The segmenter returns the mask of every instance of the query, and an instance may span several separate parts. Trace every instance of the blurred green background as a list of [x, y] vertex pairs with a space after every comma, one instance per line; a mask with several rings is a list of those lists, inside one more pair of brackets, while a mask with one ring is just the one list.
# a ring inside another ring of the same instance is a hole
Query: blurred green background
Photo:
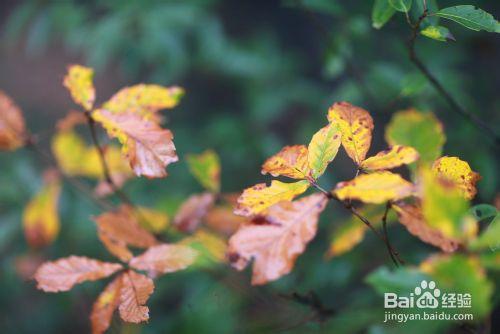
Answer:
[[[0, 87], [22, 107], [29, 128], [47, 151], [56, 120], [75, 107], [61, 82], [68, 64], [79, 63], [94, 67], [98, 103], [106, 100], [121, 87], [141, 82], [183, 86], [187, 92], [179, 107], [166, 113], [168, 127], [173, 131], [180, 162], [169, 166], [169, 178], [158, 180], [134, 179], [124, 188], [136, 202], [172, 214], [183, 199], [201, 189], [189, 173], [183, 157], [212, 147], [222, 157], [222, 191], [233, 192], [269, 179], [260, 175], [260, 163], [287, 144], [306, 143], [315, 131], [326, 124], [326, 110], [334, 101], [348, 101], [370, 111], [375, 121], [374, 140], [369, 155], [387, 147], [383, 139], [384, 128], [395, 111], [411, 107], [433, 111], [443, 123], [447, 139], [443, 154], [462, 157], [482, 176], [476, 203], [493, 203], [498, 190], [498, 151], [489, 137], [453, 112], [408, 60], [406, 44], [410, 32], [403, 15], [396, 15], [381, 31], [371, 27], [372, 1], [295, 0], [275, 1], [194, 0], [186, 1], [121, 0], [97, 1], [26, 1], [4, 0], [0, 3]], [[333, 228], [348, 217], [339, 207], [331, 206], [321, 220], [320, 231], [304, 255], [300, 257], [293, 273], [265, 287], [250, 287], [248, 271], [240, 274], [224, 265], [215, 265], [206, 270], [190, 270], [162, 277], [149, 303], [151, 319], [148, 324], [137, 326], [124, 325], [116, 318], [109, 333], [417, 333], [467, 332], [458, 325], [428, 322], [400, 326], [383, 324], [382, 298], [365, 282], [365, 276], [381, 266], [392, 267], [383, 244], [371, 235], [351, 253], [328, 261], [324, 257]], [[112, 260], [98, 240], [90, 216], [100, 213], [98, 207], [67, 185], [60, 202], [62, 230], [55, 244], [41, 251], [30, 251], [23, 237], [21, 218], [23, 206], [39, 188], [44, 165], [26, 149], [0, 155], [0, 332], [5, 333], [82, 333], [89, 332], [88, 313], [104, 282], [82, 284], [69, 293], [45, 294], [36, 290], [33, 282], [19, 277], [21, 259], [35, 254], [47, 260], [75, 254]], [[499, 131], [500, 41], [497, 34], [469, 31], [453, 23], [448, 25], [458, 42], [447, 44], [419, 37], [417, 48], [419, 55], [461, 104]], [[433, 251], [397, 225], [389, 229], [394, 243], [409, 263], [418, 263]], [[311, 309], [289, 298], [293, 292], [307, 293], [313, 289], [324, 304], [337, 312], [325, 322], [315, 321]], [[325, 188], [353, 176], [354, 165], [341, 153], [322, 179]], [[500, 1], [469, 1], [499, 18]], [[460, 3], [439, 0], [440, 8]]]

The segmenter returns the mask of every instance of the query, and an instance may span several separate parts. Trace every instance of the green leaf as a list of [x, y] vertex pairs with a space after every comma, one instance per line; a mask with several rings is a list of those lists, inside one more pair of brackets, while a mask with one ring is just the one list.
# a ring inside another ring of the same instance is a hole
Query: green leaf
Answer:
[[478, 250], [490, 248], [493, 252], [494, 251], [500, 250], [500, 217], [498, 215], [480, 235], [474, 240], [470, 243], [469, 248], [473, 250]]
[[421, 281], [428, 278], [425, 274], [414, 268], [399, 268], [389, 271], [386, 267], [382, 267], [368, 275], [364, 280], [370, 285], [381, 295], [387, 292], [391, 292], [399, 294], [403, 296], [407, 295], [415, 289], [415, 287], [419, 285]]
[[389, 145], [401, 145], [414, 147], [419, 152], [420, 156], [419, 163], [429, 165], [441, 155], [443, 145], [445, 141], [445, 137], [441, 123], [437, 119], [432, 113], [423, 113], [413, 109], [402, 111], [395, 113], [386, 129], [385, 136], [386, 140]]
[[[436, 286], [441, 290], [441, 293], [452, 293], [471, 294], [472, 306], [466, 310], [474, 315], [474, 320], [478, 320], [482, 317], [487, 315], [491, 310], [492, 295], [494, 290], [494, 286], [492, 282], [488, 280], [484, 269], [481, 265], [480, 259], [474, 256], [458, 255], [448, 256], [450, 255], [434, 255], [423, 262], [420, 266], [421, 270], [432, 278], [436, 282]], [[460, 312], [464, 312], [464, 309], [456, 309]]]
[[484, 219], [494, 218], [498, 213], [497, 209], [493, 206], [488, 204], [479, 204], [475, 206], [474, 206], [470, 209], [470, 213], [479, 221], [486, 220]]
[[450, 41], [456, 41], [454, 37], [451, 33], [446, 27], [440, 26], [428, 26], [420, 32], [422, 35], [432, 39], [445, 42]]
[[408, 13], [411, 8], [412, 4], [412, 0], [389, 0], [389, 4], [396, 10], [400, 12], [403, 12]]
[[495, 32], [500, 33], [500, 23], [490, 14], [472, 5], [460, 5], [442, 9], [435, 13], [436, 16], [451, 20], [472, 30], [479, 31], [484, 30], [490, 32]]
[[395, 13], [395, 9], [389, 4], [389, 0], [375, 0], [374, 5], [372, 11], [372, 26], [377, 29], [379, 29], [388, 22]]

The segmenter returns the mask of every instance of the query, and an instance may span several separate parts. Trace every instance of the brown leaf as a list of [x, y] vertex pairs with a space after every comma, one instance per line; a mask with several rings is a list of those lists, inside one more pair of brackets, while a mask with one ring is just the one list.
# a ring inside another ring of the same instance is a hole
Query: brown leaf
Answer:
[[308, 150], [306, 146], [302, 145], [296, 145], [292, 146], [285, 146], [282, 150], [265, 161], [261, 171], [264, 175], [268, 173], [274, 176], [285, 176], [296, 179], [304, 179], [309, 175], [308, 156]]
[[123, 144], [122, 151], [127, 157], [132, 168], [137, 176], [143, 175], [151, 178], [168, 176], [165, 167], [172, 163], [178, 161], [173, 140], [173, 135], [169, 130], [163, 129], [155, 122], [144, 119], [139, 115], [131, 113], [123, 113], [115, 114], [103, 109], [92, 112], [93, 119], [101, 124], [107, 131], [110, 137], [115, 137]]
[[438, 230], [431, 227], [426, 223], [420, 206], [403, 203], [392, 205], [398, 216], [400, 223], [403, 224], [412, 235], [416, 236], [424, 242], [440, 248], [445, 252], [453, 252], [459, 248], [459, 241], [445, 236]]
[[99, 237], [110, 252], [125, 262], [131, 258], [131, 254], [126, 247], [131, 246], [141, 248], [147, 248], [154, 245], [158, 242], [152, 234], [140, 226], [136, 212], [128, 206], [123, 205], [117, 211], [104, 213], [94, 219], [98, 227]]
[[232, 207], [219, 206], [221, 207], [215, 207], [208, 211], [204, 218], [205, 224], [211, 228], [219, 232], [224, 234], [229, 235], [233, 234], [239, 227], [239, 226], [248, 221], [248, 219], [234, 214]]
[[100, 334], [105, 332], [109, 328], [114, 312], [118, 307], [120, 302], [120, 294], [122, 283], [122, 279], [123, 275], [120, 275], [107, 285], [105, 289], [101, 293], [93, 305], [90, 317], [92, 328], [92, 334]]
[[57, 130], [62, 131], [68, 131], [73, 129], [76, 125], [83, 124], [86, 122], [86, 118], [84, 113], [78, 111], [72, 110], [61, 119], [57, 121], [56, 126]]
[[188, 246], [172, 244], [161, 244], [150, 248], [142, 254], [131, 259], [129, 264], [133, 269], [148, 271], [153, 275], [162, 274], [178, 271], [186, 268], [193, 263], [197, 256], [197, 252]]
[[270, 207], [266, 215], [254, 217], [252, 223], [244, 224], [229, 240], [228, 258], [236, 269], [241, 270], [247, 266], [250, 260], [254, 259], [252, 285], [264, 284], [277, 279], [291, 271], [298, 256], [303, 253], [308, 242], [312, 240], [316, 233], [319, 215], [326, 206], [327, 198], [322, 194], [314, 194], [293, 202], [283, 201]]
[[0, 90], [0, 150], [14, 150], [24, 145], [25, 125], [21, 110], [7, 94]]
[[144, 306], [154, 289], [154, 284], [152, 280], [146, 276], [130, 270], [122, 275], [122, 287], [120, 293], [120, 299], [119, 312], [122, 319], [127, 322], [138, 323], [149, 319], [149, 307]]
[[51, 262], [47, 262], [40, 266], [36, 272], [34, 277], [37, 282], [37, 288], [47, 292], [68, 291], [76, 284], [86, 281], [94, 281], [111, 275], [122, 268], [121, 264], [103, 262], [85, 257], [77, 256], [72, 256]]
[[213, 204], [216, 197], [211, 193], [203, 193], [198, 195], [193, 195], [186, 200], [181, 206], [178, 211], [174, 219], [174, 225], [180, 230], [184, 232], [191, 232], [195, 230], [199, 225], [202, 219]]

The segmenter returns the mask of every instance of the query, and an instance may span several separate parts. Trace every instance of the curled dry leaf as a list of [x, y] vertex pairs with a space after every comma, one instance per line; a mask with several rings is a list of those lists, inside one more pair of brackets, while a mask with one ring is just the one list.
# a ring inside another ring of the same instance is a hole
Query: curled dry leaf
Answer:
[[24, 139], [26, 132], [24, 120], [21, 110], [7, 94], [0, 90], [0, 150], [14, 150], [24, 145]]
[[366, 159], [360, 164], [360, 168], [368, 171], [385, 170], [394, 168], [400, 166], [404, 164], [409, 164], [414, 162], [418, 159], [419, 155], [417, 151], [413, 148], [408, 146], [395, 145], [387, 150], [382, 151], [371, 157]]
[[221, 170], [219, 156], [212, 150], [207, 150], [201, 154], [195, 155], [192, 154], [187, 156], [187, 160], [188, 166], [193, 176], [197, 179], [199, 183], [209, 191], [214, 192], [219, 192], [220, 188], [220, 174]]
[[473, 199], [477, 192], [476, 186], [476, 182], [481, 179], [480, 175], [472, 170], [467, 162], [463, 161], [456, 157], [451, 157], [445, 156], [436, 160], [431, 169], [440, 177], [457, 185], [466, 199]]
[[100, 334], [105, 332], [109, 328], [114, 312], [119, 307], [122, 282], [122, 276], [120, 275], [107, 285], [105, 289], [101, 293], [93, 305], [90, 317], [92, 330], [92, 334]]
[[328, 120], [338, 125], [342, 134], [342, 144], [349, 157], [358, 165], [364, 160], [371, 144], [372, 132], [374, 126], [372, 118], [366, 110], [352, 105], [346, 102], [338, 102], [331, 106], [328, 112]]
[[215, 198], [214, 194], [210, 193], [202, 193], [204, 194], [194, 195], [190, 196], [181, 206], [178, 211], [174, 219], [174, 225], [180, 230], [184, 232], [191, 232], [195, 230], [199, 225], [201, 221], [208, 211], [213, 205]]
[[56, 238], [60, 229], [60, 224], [58, 212], [58, 203], [61, 190], [61, 183], [58, 174], [55, 170], [47, 170], [44, 175], [44, 185], [40, 190], [30, 201], [26, 206], [23, 213], [23, 224], [25, 236], [28, 243], [31, 247], [42, 247], [51, 244]]
[[281, 201], [287, 201], [291, 200], [296, 196], [306, 191], [309, 185], [308, 181], [305, 180], [292, 183], [286, 183], [274, 180], [269, 187], [264, 183], [258, 184], [244, 190], [244, 191], [238, 199], [237, 205], [234, 211], [235, 214], [243, 216], [250, 216], [258, 214], [262, 212], [271, 206]]
[[103, 104], [102, 108], [114, 113], [133, 113], [144, 117], [148, 119], [155, 119], [155, 113], [162, 109], [168, 109], [173, 108], [179, 103], [180, 99], [184, 94], [184, 90], [179, 87], [164, 87], [153, 84], [140, 84], [129, 87], [125, 87], [112, 96], [108, 101]]
[[241, 270], [247, 266], [250, 260], [254, 258], [252, 281], [254, 285], [263, 284], [277, 279], [291, 271], [298, 256], [303, 253], [308, 242], [312, 240], [316, 233], [319, 215], [324, 209], [328, 200], [325, 195], [317, 193], [293, 202], [283, 201], [269, 208], [267, 214], [255, 217], [251, 223], [242, 225], [229, 241], [228, 259], [236, 269]]
[[109, 251], [123, 261], [127, 261], [131, 258], [131, 254], [127, 247], [130, 246], [141, 248], [147, 248], [157, 244], [155, 237], [149, 232], [139, 225], [137, 213], [131, 208], [124, 205], [114, 212], [107, 212], [100, 215], [94, 219], [98, 227], [99, 236]]
[[304, 179], [309, 175], [308, 156], [308, 150], [306, 146], [302, 145], [295, 145], [293, 146], [286, 146], [279, 152], [265, 161], [265, 162], [262, 166], [262, 174], [266, 174], [268, 173], [275, 177], [278, 176], [284, 176], [296, 179]]
[[115, 114], [104, 109], [93, 111], [92, 115], [93, 119], [101, 124], [107, 131], [110, 137], [114, 137], [118, 139], [123, 146], [122, 151], [126, 156], [135, 174], [139, 176], [143, 175], [150, 178], [167, 176], [166, 167], [171, 163], [178, 161], [173, 141], [173, 135], [169, 130], [163, 129], [155, 123], [144, 119], [140, 116], [131, 112]]
[[216, 231], [222, 233], [226, 235], [231, 235], [238, 229], [240, 225], [247, 221], [247, 218], [236, 215], [233, 213], [233, 209], [231, 207], [219, 206], [220, 207], [215, 207], [209, 210], [204, 219], [205, 224]]
[[457, 250], [460, 244], [458, 240], [444, 236], [440, 231], [428, 225], [425, 220], [420, 206], [403, 203], [398, 203], [392, 206], [397, 213], [400, 223], [404, 225], [411, 234], [419, 238], [424, 242], [440, 248], [445, 252], [453, 252]]
[[155, 276], [158, 274], [162, 274], [169, 273], [185, 269], [195, 261], [197, 254], [197, 252], [188, 246], [175, 244], [161, 244], [149, 248], [149, 249], [142, 254], [131, 259], [129, 263], [130, 267], [135, 269], [147, 271]]
[[64, 78], [63, 84], [70, 92], [74, 102], [80, 105], [89, 111], [92, 109], [95, 99], [95, 89], [92, 82], [94, 73], [92, 69], [79, 65], [72, 65], [68, 67], [68, 72]]
[[47, 292], [68, 291], [76, 284], [88, 281], [94, 281], [111, 275], [122, 268], [121, 264], [103, 262], [85, 257], [77, 256], [69, 256], [71, 257], [61, 259], [51, 262], [47, 262], [40, 266], [36, 272], [34, 277], [37, 282], [37, 288]]
[[127, 322], [138, 323], [149, 319], [149, 308], [145, 304], [154, 290], [154, 284], [152, 280], [146, 276], [130, 270], [122, 274], [122, 286], [120, 292], [120, 299], [119, 312], [122, 319]]
[[350, 199], [355, 199], [367, 203], [379, 204], [391, 200], [397, 200], [411, 195], [414, 190], [414, 186], [397, 174], [385, 171], [368, 174], [363, 174], [352, 180], [338, 183], [333, 193], [341, 200]]
[[331, 123], [319, 130], [312, 138], [308, 148], [308, 164], [313, 178], [317, 178], [323, 174], [329, 164], [336, 156], [341, 143], [341, 134], [338, 124]]

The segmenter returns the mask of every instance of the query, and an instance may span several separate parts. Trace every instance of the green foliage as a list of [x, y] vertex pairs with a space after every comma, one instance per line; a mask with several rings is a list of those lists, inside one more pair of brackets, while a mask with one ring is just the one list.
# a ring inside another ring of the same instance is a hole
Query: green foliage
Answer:
[[455, 6], [442, 9], [434, 14], [438, 16], [455, 22], [469, 29], [477, 31], [485, 30], [484, 31], [500, 33], [500, 24], [492, 15], [473, 5], [462, 5], [458, 6]]
[[377, 29], [379, 29], [385, 25], [392, 17], [396, 11], [393, 6], [389, 2], [389, 0], [375, 0], [372, 11], [372, 26]]
[[425, 28], [420, 32], [422, 35], [432, 39], [445, 42], [450, 41], [455, 41], [455, 38], [447, 28], [442, 26], [428, 26]]
[[410, 11], [412, 4], [413, 1], [411, 0], [388, 0], [390, 5], [396, 10], [400, 12], [408, 13]]

